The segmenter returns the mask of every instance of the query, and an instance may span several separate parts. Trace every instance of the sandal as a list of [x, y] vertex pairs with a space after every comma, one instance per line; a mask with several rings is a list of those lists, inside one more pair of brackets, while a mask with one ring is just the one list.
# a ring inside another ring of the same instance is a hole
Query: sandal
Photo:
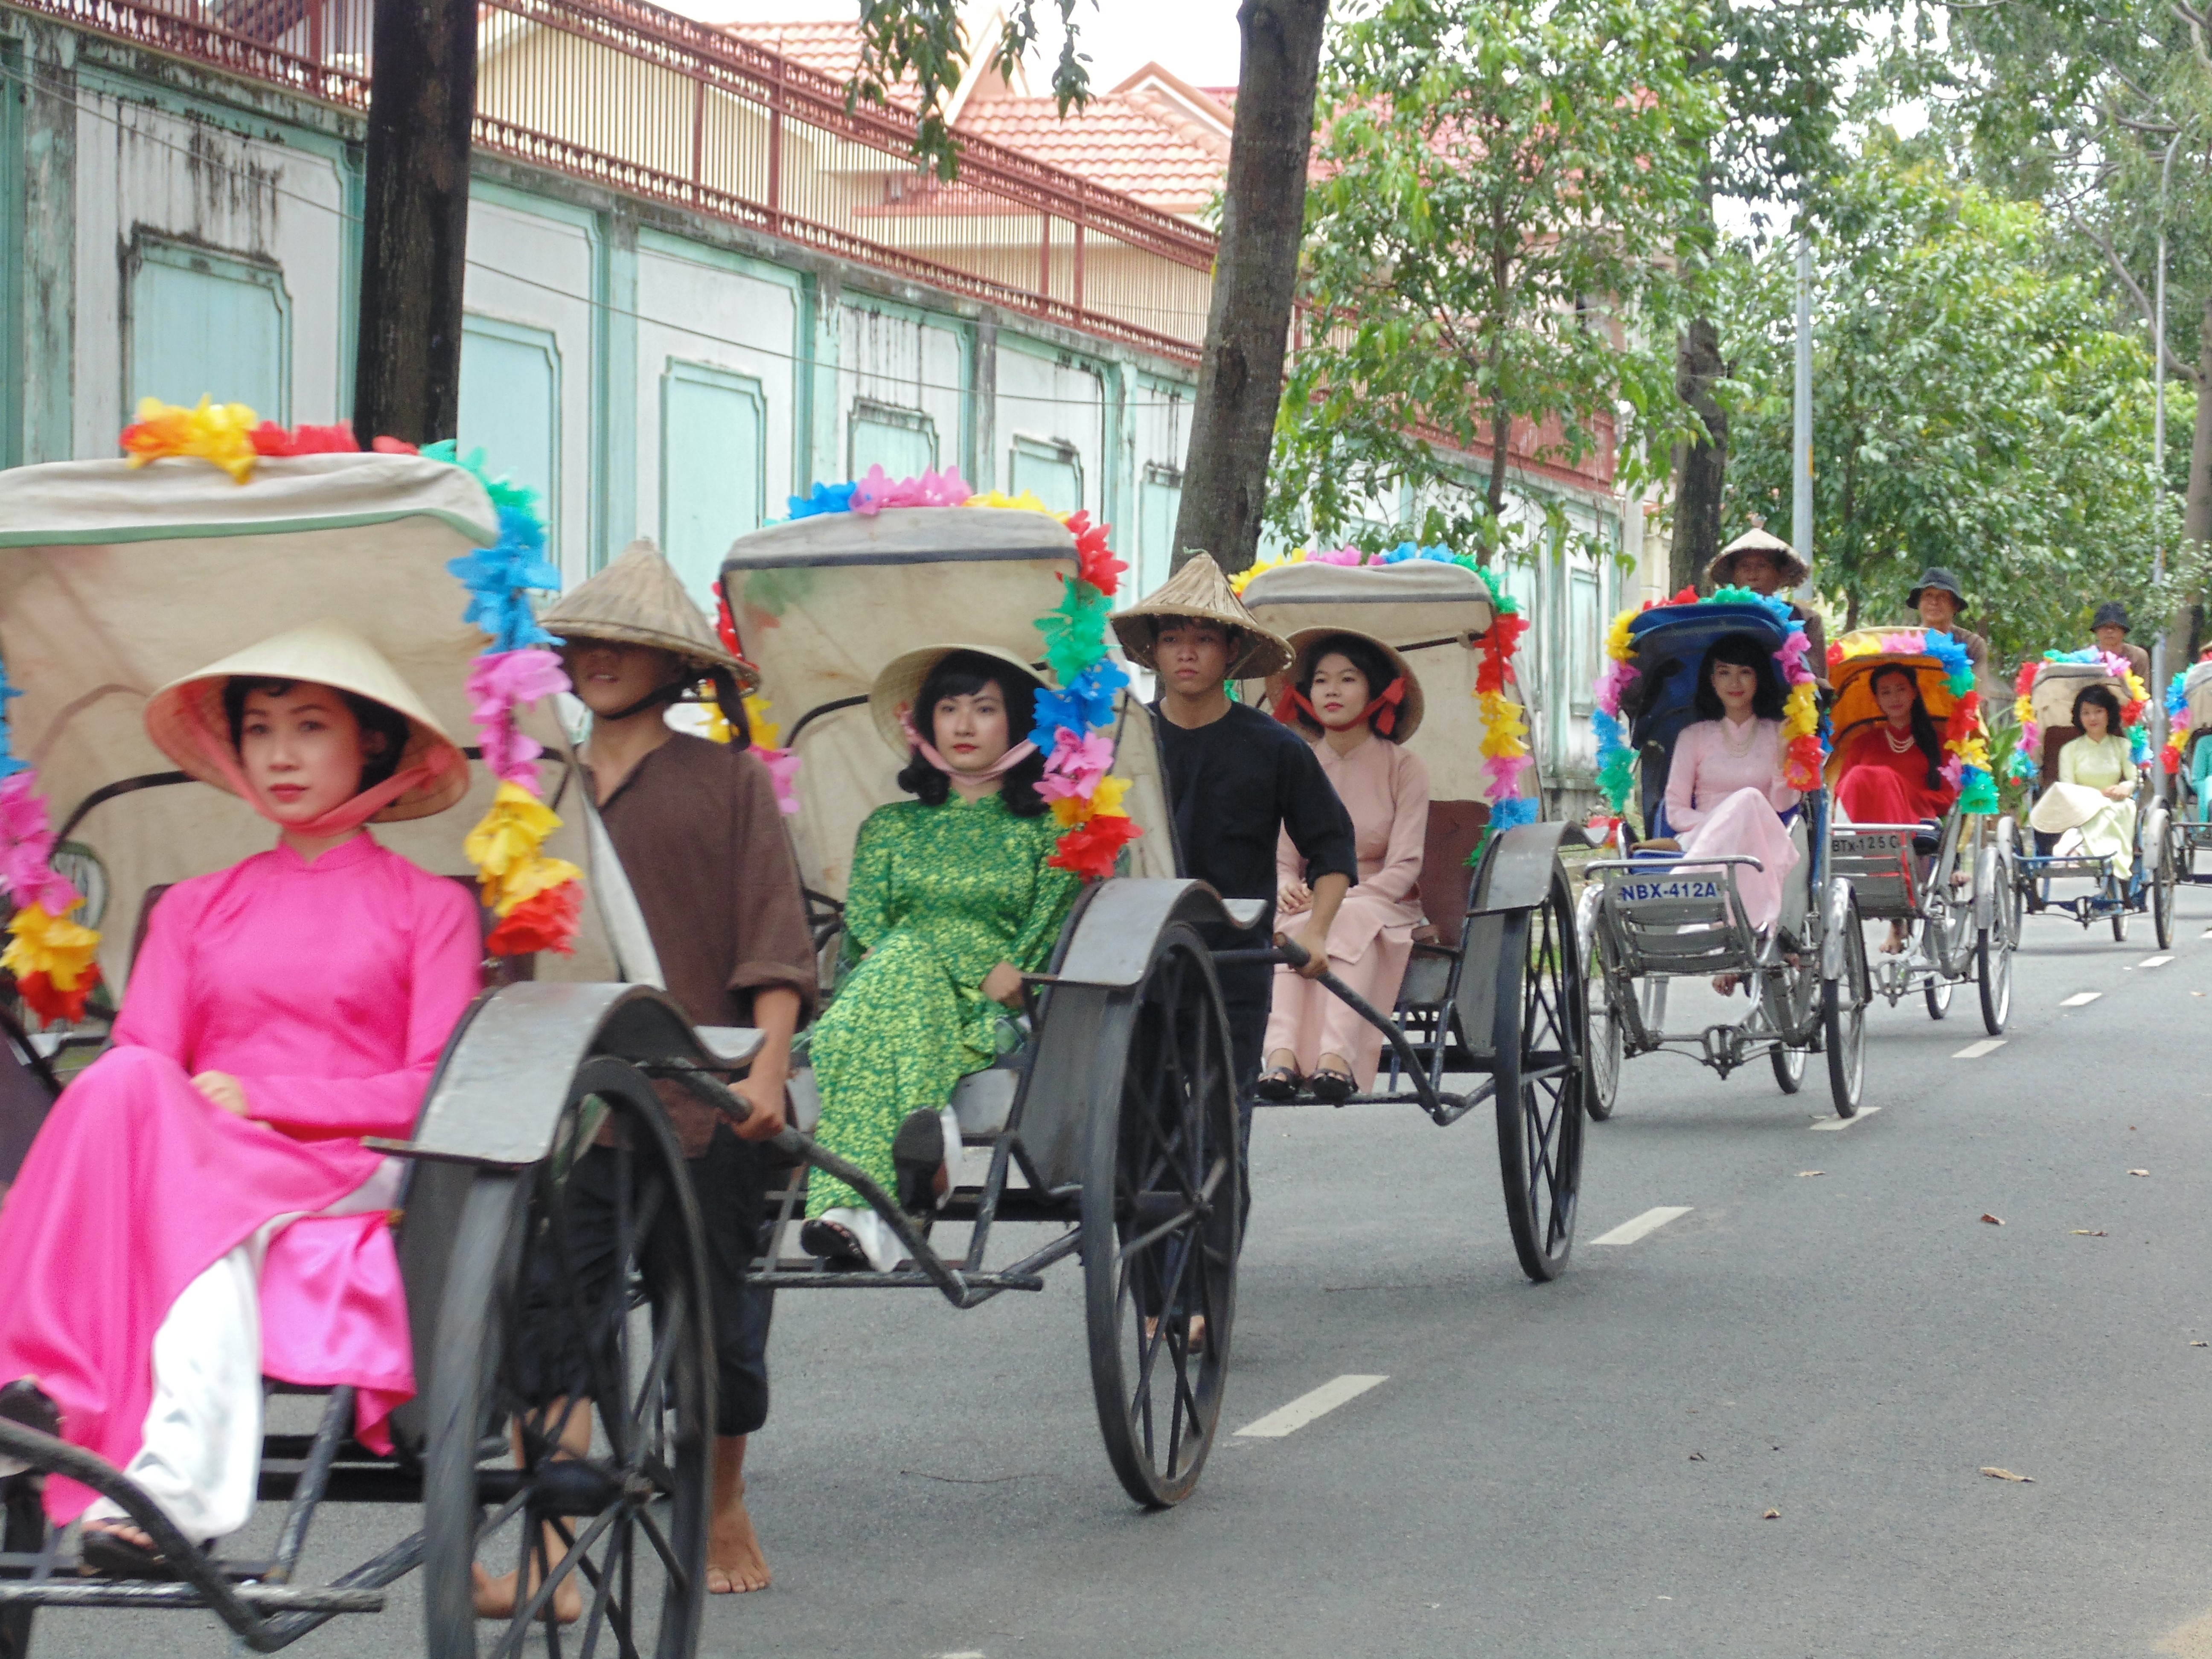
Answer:
[[1253, 1085], [1253, 1092], [1260, 1099], [1278, 1103], [1285, 1103], [1295, 1100], [1304, 1082], [1291, 1066], [1276, 1066], [1261, 1074]]
[[[127, 1518], [88, 1522], [82, 1529], [80, 1550], [83, 1576], [158, 1582], [174, 1582], [182, 1576], [175, 1566], [149, 1544], [142, 1544], [125, 1535], [124, 1529], [138, 1530]], [[211, 1547], [215, 1540], [208, 1540], [200, 1546], [203, 1550]]]
[[1322, 1103], [1341, 1104], [1357, 1091], [1356, 1079], [1349, 1074], [1329, 1067], [1322, 1067], [1309, 1078], [1307, 1086], [1312, 1098]]
[[805, 1253], [823, 1261], [832, 1269], [840, 1271], [865, 1270], [872, 1267], [857, 1237], [845, 1226], [820, 1217], [805, 1221], [799, 1233], [799, 1245]]

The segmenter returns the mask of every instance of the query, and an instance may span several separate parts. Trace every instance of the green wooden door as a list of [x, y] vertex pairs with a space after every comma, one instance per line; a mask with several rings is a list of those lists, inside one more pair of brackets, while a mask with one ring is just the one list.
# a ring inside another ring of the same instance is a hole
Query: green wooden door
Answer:
[[558, 559], [561, 515], [558, 495], [561, 361], [556, 336], [544, 331], [471, 314], [465, 319], [459, 406], [459, 449], [464, 455], [481, 447], [489, 473], [524, 484], [538, 492], [548, 532], [549, 550]]
[[125, 408], [131, 412], [144, 396], [191, 406], [204, 394], [217, 402], [246, 404], [266, 419], [290, 423], [290, 312], [282, 274], [276, 267], [145, 237], [131, 250], [129, 350], [125, 370]]
[[703, 365], [671, 362], [663, 375], [661, 442], [661, 544], [690, 592], [711, 610], [722, 559], [734, 538], [761, 526], [765, 493], [765, 397], [759, 381]]

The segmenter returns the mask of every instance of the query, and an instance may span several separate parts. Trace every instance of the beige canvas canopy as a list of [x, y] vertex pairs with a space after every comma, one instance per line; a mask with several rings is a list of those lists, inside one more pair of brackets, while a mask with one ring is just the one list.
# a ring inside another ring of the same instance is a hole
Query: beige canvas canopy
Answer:
[[2193, 731], [2212, 730], [2212, 662], [2198, 662], [2188, 670], [2184, 682], [2187, 707], [2187, 728]]
[[2045, 731], [2073, 726], [2073, 704], [2081, 690], [2094, 684], [2111, 688], [2124, 708], [2129, 699], [2126, 686], [2100, 664], [2045, 662], [2037, 672], [2031, 688], [2031, 702], [2038, 726]]
[[[441, 728], [463, 738], [473, 731], [465, 677], [487, 638], [461, 619], [471, 596], [446, 562], [497, 540], [495, 514], [479, 483], [462, 468], [414, 456], [359, 454], [264, 460], [243, 487], [206, 462], [173, 459], [133, 471], [118, 460], [61, 463], [0, 471], [0, 659], [19, 696], [8, 705], [15, 755], [34, 766], [58, 830], [70, 824], [63, 865], [88, 892], [88, 919], [102, 930], [102, 975], [119, 990], [147, 889], [223, 867], [274, 844], [274, 828], [231, 794], [185, 778], [146, 735], [144, 707], [154, 690], [276, 633], [327, 617], [341, 617], [396, 668]], [[573, 777], [550, 781], [547, 793], [565, 822], [544, 849], [587, 869], [587, 901], [574, 957], [541, 956], [542, 977], [608, 980], [620, 977], [605, 919], [610, 905], [635, 913], [617, 865], [590, 856], [580, 787]], [[462, 801], [432, 817], [375, 826], [377, 839], [434, 873], [468, 875], [463, 838], [489, 803], [496, 781], [476, 762]], [[558, 722], [544, 710], [525, 724], [556, 758], [568, 751]]]
[[[878, 735], [866, 704], [875, 678], [901, 654], [921, 647], [965, 642], [1003, 651], [1026, 663], [1042, 661], [1046, 642], [1034, 624], [1058, 605], [1078, 567], [1074, 537], [1054, 517], [1029, 511], [980, 507], [927, 507], [816, 515], [739, 537], [723, 563], [722, 580], [746, 659], [758, 665], [782, 743], [798, 754], [799, 811], [791, 823], [803, 880], [809, 890], [841, 901], [846, 894], [856, 832], [870, 811], [905, 797], [894, 782], [900, 763]], [[1146, 711], [1125, 694], [1116, 729], [1116, 775], [1132, 780], [1123, 804], [1146, 832], [1130, 848], [1132, 874], [1170, 877], [1176, 872], [1164, 790]]]
[[[1463, 566], [1416, 558], [1383, 566], [1338, 566], [1310, 562], [1278, 565], [1260, 572], [1245, 588], [1243, 600], [1265, 626], [1285, 635], [1337, 624], [1382, 640], [1404, 656], [1420, 681], [1425, 701], [1425, 719], [1407, 746], [1421, 756], [1429, 770], [1432, 799], [1486, 801], [1490, 782], [1481, 747], [1487, 729], [1474, 690], [1486, 647], [1480, 641], [1496, 619], [1494, 597], [1480, 574]], [[1248, 680], [1243, 691], [1249, 702], [1272, 706], [1264, 683]], [[1535, 795], [1539, 786], [1533, 765], [1522, 772], [1521, 793]], [[1521, 692], [1509, 678], [1505, 695], [1518, 703]]]

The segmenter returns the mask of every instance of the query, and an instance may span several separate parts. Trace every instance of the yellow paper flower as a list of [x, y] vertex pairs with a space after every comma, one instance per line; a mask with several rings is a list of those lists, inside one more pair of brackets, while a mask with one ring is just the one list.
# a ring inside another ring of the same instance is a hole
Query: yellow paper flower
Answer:
[[1976, 767], [1986, 772], [1990, 769], [1990, 760], [1985, 743], [1982, 736], [1977, 735], [1947, 744], [1946, 748], [1966, 765]]
[[581, 878], [582, 872], [572, 863], [556, 858], [533, 857], [508, 869], [495, 883], [488, 878], [485, 884], [487, 901], [501, 918], [508, 915], [515, 908], [544, 890]]
[[1009, 496], [996, 489], [988, 492], [969, 497], [963, 504], [969, 507], [1031, 511], [1058, 519], [1061, 516], [1054, 513], [1031, 491], [1025, 490], [1017, 496]]
[[485, 902], [492, 902], [502, 878], [512, 869], [535, 858], [543, 839], [562, 823], [557, 815], [518, 785], [502, 782], [489, 811], [465, 838], [464, 851], [483, 879]]
[[[94, 961], [100, 937], [98, 932], [53, 914], [37, 905], [18, 910], [9, 924], [9, 942], [0, 954], [0, 963], [20, 980], [35, 973], [45, 973], [57, 991], [74, 990]], [[82, 902], [81, 897], [68, 908], [72, 913]]]
[[215, 404], [204, 395], [198, 405], [190, 409], [167, 404], [151, 397], [140, 400], [136, 422], [122, 434], [122, 445], [130, 456], [126, 465], [134, 469], [168, 456], [191, 456], [207, 459], [226, 471], [239, 483], [246, 483], [258, 459], [250, 435], [260, 422], [257, 412], [245, 404]]
[[1124, 794], [1130, 787], [1130, 780], [1107, 775], [1100, 779], [1094, 791], [1091, 804], [1094, 816], [1124, 817], [1127, 815], [1122, 802]]
[[1840, 642], [1842, 655], [1845, 659], [1877, 653], [1881, 648], [1881, 637], [1874, 635], [1849, 637]]
[[1261, 557], [1244, 569], [1230, 574], [1229, 580], [1233, 592], [1241, 598], [1245, 589], [1261, 572], [1285, 565], [1303, 562], [1307, 560], [1309, 549], [1296, 549], [1280, 557]]
[[2148, 694], [2143, 682], [2131, 669], [2126, 675], [2125, 679], [2128, 701], [2131, 702], [2142, 702], [2148, 701]]
[[781, 725], [772, 718], [772, 704], [769, 699], [758, 694], [745, 694], [744, 703], [753, 739], [757, 746], [767, 749], [781, 749]]
[[1054, 820], [1064, 828], [1074, 828], [1088, 822], [1093, 812], [1091, 802], [1074, 797], [1060, 797], [1053, 799], [1050, 804]]
[[1528, 730], [1523, 708], [1498, 691], [1479, 693], [1477, 698], [1486, 728], [1480, 751], [1487, 757], [1517, 757], [1527, 752], [1525, 740]]
[[1817, 728], [1818, 719], [1814, 684], [1806, 680], [1792, 687], [1785, 701], [1782, 732], [1785, 742], [1814, 732]]
[[1622, 612], [1614, 620], [1608, 631], [1606, 644], [1607, 652], [1613, 660], [1628, 661], [1632, 654], [1631, 624], [1640, 612], [1632, 609]]

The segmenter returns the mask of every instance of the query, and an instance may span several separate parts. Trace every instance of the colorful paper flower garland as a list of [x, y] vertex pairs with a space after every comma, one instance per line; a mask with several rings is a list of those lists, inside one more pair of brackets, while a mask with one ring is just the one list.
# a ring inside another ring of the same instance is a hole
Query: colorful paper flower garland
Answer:
[[16, 908], [8, 925], [9, 942], [0, 955], [0, 966], [14, 975], [21, 1001], [46, 1024], [82, 1018], [87, 1000], [101, 979], [96, 958], [100, 933], [69, 919], [84, 900], [70, 880], [52, 866], [55, 843], [46, 799], [37, 793], [34, 771], [11, 754], [5, 704], [19, 695], [0, 668], [0, 888]]
[[2191, 719], [2186, 690], [2187, 668], [2172, 675], [2164, 700], [2167, 720], [2167, 733], [2161, 757], [2162, 768], [2166, 775], [2179, 775], [2185, 764], [2191, 729]]
[[1820, 732], [1815, 678], [1806, 663], [1811, 641], [1785, 602], [1741, 587], [1721, 586], [1706, 600], [1687, 586], [1672, 598], [1621, 612], [1608, 629], [1606, 644], [1608, 665], [1595, 688], [1598, 707], [1592, 716], [1598, 739], [1599, 787], [1616, 821], [1626, 814], [1633, 787], [1633, 754], [1627, 744], [1620, 710], [1622, 696], [1638, 676], [1631, 623], [1648, 611], [1700, 604], [1751, 605], [1764, 611], [1784, 631], [1783, 643], [1772, 654], [1786, 691], [1781, 727], [1784, 752], [1784, 780], [1790, 787], [1806, 792], [1820, 788], [1827, 748]]
[[[1528, 627], [1515, 599], [1493, 590], [1495, 617], [1473, 694], [1481, 711], [1485, 732], [1481, 747], [1492, 783], [1488, 825], [1474, 855], [1479, 858], [1490, 832], [1534, 823], [1540, 816], [1540, 801], [1519, 793], [1521, 772], [1532, 763], [1525, 710], [1504, 693], [1511, 665]], [[1489, 579], [1478, 560], [1440, 544], [1424, 546], [1407, 541], [1388, 551], [1372, 555], [1354, 545], [1329, 550], [1295, 550], [1284, 556], [1263, 558], [1228, 579], [1232, 591], [1241, 598], [1252, 581], [1264, 571], [1297, 563], [1379, 567], [1419, 560], [1457, 565]]]
[[1027, 736], [1048, 758], [1039, 788], [1063, 830], [1048, 862], [1092, 880], [1112, 875], [1121, 849], [1142, 833], [1122, 806], [1128, 781], [1110, 775], [1116, 699], [1129, 681], [1126, 671], [1106, 656], [1107, 619], [1124, 564], [1107, 545], [1110, 526], [1093, 526], [1086, 511], [1056, 514], [1033, 494], [971, 493], [956, 468], [893, 482], [878, 466], [860, 481], [833, 485], [817, 483], [809, 495], [789, 497], [792, 520], [843, 512], [871, 515], [887, 507], [964, 506], [1038, 512], [1063, 523], [1077, 538], [1078, 572], [1065, 586], [1061, 603], [1036, 623], [1058, 689], [1042, 688], [1035, 696], [1035, 727]]
[[1957, 790], [1962, 811], [1983, 816], [1998, 811], [1999, 805], [1987, 746], [1987, 732], [1971, 661], [1962, 643], [1947, 634], [1914, 628], [1831, 644], [1827, 659], [1832, 669], [1856, 658], [1871, 655], [1934, 657], [1945, 676], [1945, 688], [1954, 698], [1943, 735], [1943, 745], [1949, 757], [1943, 768], [1946, 781]]
[[[545, 557], [545, 532], [534, 490], [488, 474], [482, 450], [460, 458], [452, 440], [418, 449], [400, 441], [380, 436], [370, 447], [380, 453], [413, 453], [465, 469], [481, 483], [494, 505], [500, 535], [494, 544], [447, 562], [471, 594], [463, 619], [490, 637], [468, 676], [467, 688], [485, 765], [500, 781], [493, 805], [465, 840], [465, 853], [477, 867], [483, 902], [499, 918], [486, 942], [492, 955], [517, 956], [544, 950], [569, 953], [580, 916], [582, 872], [571, 862], [542, 854], [543, 842], [562, 822], [542, 801], [537, 763], [544, 750], [517, 725], [520, 708], [570, 688], [552, 636], [538, 626], [528, 593], [558, 590], [561, 574]], [[215, 404], [205, 398], [191, 410], [144, 398], [120, 441], [134, 468], [167, 456], [206, 459], [245, 484], [261, 458], [361, 452], [348, 425], [278, 427], [242, 404]]]
[[2042, 733], [2035, 717], [2032, 693], [2036, 675], [2045, 663], [2099, 665], [2124, 688], [2122, 729], [2129, 741], [2131, 763], [2147, 764], [2150, 758], [2148, 729], [2143, 717], [2148, 704], [2148, 690], [2124, 658], [2093, 647], [2069, 652], [2046, 651], [2041, 658], [2024, 661], [2015, 678], [2015, 712], [2020, 723], [2020, 735], [2007, 768], [2007, 776], [2014, 781], [2031, 783], [2039, 776]]

